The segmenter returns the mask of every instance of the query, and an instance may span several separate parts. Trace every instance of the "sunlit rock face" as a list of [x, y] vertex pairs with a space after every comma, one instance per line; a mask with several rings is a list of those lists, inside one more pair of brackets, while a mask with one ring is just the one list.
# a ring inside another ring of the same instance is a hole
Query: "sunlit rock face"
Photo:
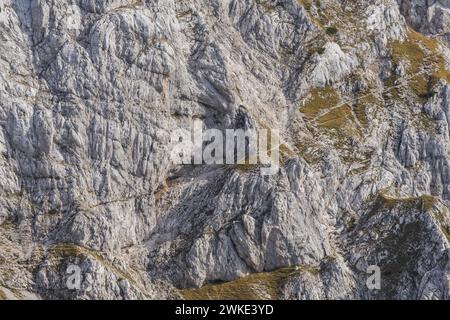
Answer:
[[[241, 298], [242, 282], [255, 285], [247, 298], [322, 299], [449, 299], [450, 254], [450, 111], [450, 1], [228, 0], [177, 1], [87, 0], [5, 0], [0, 3], [0, 298], [75, 299], [211, 298], [209, 284], [229, 285], [231, 297]], [[192, 128], [194, 120], [202, 120], [203, 129], [267, 129], [279, 132], [280, 166], [275, 175], [262, 175], [259, 165], [179, 165], [171, 156], [175, 131]], [[371, 266], [380, 270], [380, 287], [368, 285]]]

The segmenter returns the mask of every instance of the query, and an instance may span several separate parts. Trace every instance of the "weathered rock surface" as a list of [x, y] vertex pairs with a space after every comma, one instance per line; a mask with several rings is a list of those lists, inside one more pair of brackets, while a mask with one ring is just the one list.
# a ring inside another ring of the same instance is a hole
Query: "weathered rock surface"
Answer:
[[[450, 84], [450, 1], [400, 0], [355, 1], [333, 0], [193, 0], [4, 0], [0, 4], [0, 298], [29, 298], [56, 299], [140, 299], [202, 297], [203, 292], [185, 293], [208, 284], [231, 282], [238, 290], [240, 281], [256, 281], [256, 298], [306, 299], [450, 299], [450, 282]], [[268, 128], [280, 130], [282, 165], [275, 176], [262, 176], [258, 167], [218, 165], [178, 166], [170, 159], [174, 130], [190, 129], [194, 119], [202, 119], [206, 128]], [[366, 285], [368, 266], [381, 268], [381, 289], [370, 290]], [[77, 289], [70, 286], [77, 270], [81, 273]]]

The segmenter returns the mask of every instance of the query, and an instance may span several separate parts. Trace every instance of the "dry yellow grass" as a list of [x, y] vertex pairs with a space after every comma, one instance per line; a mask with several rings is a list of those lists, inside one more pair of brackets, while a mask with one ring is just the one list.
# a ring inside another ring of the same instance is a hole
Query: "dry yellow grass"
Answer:
[[395, 41], [392, 45], [393, 62], [398, 63], [402, 60], [407, 60], [409, 64], [407, 74], [411, 77], [409, 81], [409, 87], [418, 97], [426, 99], [432, 94], [432, 88], [439, 78], [450, 82], [450, 72], [446, 69], [444, 57], [439, 52], [440, 46], [439, 41], [435, 39], [427, 37], [415, 31], [411, 30], [406, 41]]
[[373, 94], [371, 93], [367, 93], [369, 94], [364, 94], [360, 97], [357, 98], [353, 107], [354, 112], [358, 121], [361, 125], [362, 127], [367, 128], [369, 124], [369, 121], [367, 115], [367, 107], [371, 105], [380, 105], [381, 101]]
[[[306, 118], [312, 122], [320, 132], [330, 138], [337, 149], [342, 150], [347, 148], [349, 139], [360, 138], [361, 134], [360, 128], [357, 122], [369, 123], [365, 111], [365, 107], [360, 109], [358, 114], [353, 114], [352, 107], [342, 101], [340, 93], [334, 88], [329, 86], [324, 88], [312, 90], [309, 97], [299, 111], [305, 114]], [[303, 158], [310, 164], [319, 161], [322, 154], [321, 148], [317, 148], [315, 143], [304, 141], [298, 141], [295, 145]]]
[[301, 112], [305, 114], [308, 119], [312, 119], [319, 115], [321, 111], [325, 110], [338, 105], [341, 100], [340, 94], [333, 87], [329, 86], [324, 88], [317, 88], [312, 90], [310, 96], [304, 104], [300, 109]]
[[318, 120], [318, 126], [324, 128], [329, 129], [342, 130], [348, 123], [352, 121], [353, 116], [350, 108], [347, 104], [342, 106], [334, 109], [322, 116]]
[[315, 268], [307, 266], [300, 267], [293, 267], [283, 268], [272, 272], [256, 273], [234, 281], [215, 285], [208, 285], [198, 289], [190, 289], [180, 290], [180, 293], [183, 298], [190, 300], [247, 300], [278, 299], [281, 293], [281, 286], [291, 277], [302, 272], [308, 272], [316, 276], [320, 271]]
[[298, 3], [304, 7], [305, 9], [309, 11], [311, 8], [313, 1], [314, 0], [298, 0]]
[[446, 209], [445, 211], [435, 211], [435, 217], [438, 222], [441, 229], [441, 230], [446, 237], [449, 243], [450, 243], [450, 218], [449, 213]]
[[420, 209], [426, 211], [430, 211], [436, 204], [438, 200], [434, 196], [425, 195], [418, 197], [407, 197], [399, 198], [393, 197], [389, 195], [385, 192], [381, 192], [378, 199], [378, 206], [381, 210], [381, 208], [386, 208], [391, 209], [398, 206], [404, 206], [409, 208], [413, 208]]

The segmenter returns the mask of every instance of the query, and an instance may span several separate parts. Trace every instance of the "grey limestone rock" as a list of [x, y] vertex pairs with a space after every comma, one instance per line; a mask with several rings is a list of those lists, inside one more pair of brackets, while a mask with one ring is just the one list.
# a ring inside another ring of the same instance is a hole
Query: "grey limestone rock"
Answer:
[[[0, 298], [51, 299], [177, 299], [203, 285], [237, 281], [250, 275], [291, 268], [295, 271], [280, 285], [279, 299], [449, 299], [450, 118], [449, 1], [233, 0], [5, 0], [0, 5]], [[263, 176], [256, 165], [178, 165], [171, 160], [171, 145], [176, 129], [190, 130], [193, 120], [202, 118], [204, 129], [268, 128], [280, 131], [282, 163], [276, 175]], [[381, 289], [367, 288], [367, 268], [373, 264], [381, 269]]]

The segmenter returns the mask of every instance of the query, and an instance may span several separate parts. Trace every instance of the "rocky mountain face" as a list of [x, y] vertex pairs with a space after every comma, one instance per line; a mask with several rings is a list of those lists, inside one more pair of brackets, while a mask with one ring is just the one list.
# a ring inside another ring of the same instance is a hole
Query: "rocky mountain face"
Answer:
[[[4, 0], [0, 1], [0, 299], [142, 299], [219, 298], [340, 299], [450, 299], [450, 0]], [[173, 130], [190, 128], [194, 119], [202, 119], [205, 128], [266, 128], [280, 130], [282, 166], [276, 175], [264, 176], [256, 165], [178, 165], [170, 159]], [[380, 268], [381, 286], [375, 289], [367, 286], [369, 266]]]

